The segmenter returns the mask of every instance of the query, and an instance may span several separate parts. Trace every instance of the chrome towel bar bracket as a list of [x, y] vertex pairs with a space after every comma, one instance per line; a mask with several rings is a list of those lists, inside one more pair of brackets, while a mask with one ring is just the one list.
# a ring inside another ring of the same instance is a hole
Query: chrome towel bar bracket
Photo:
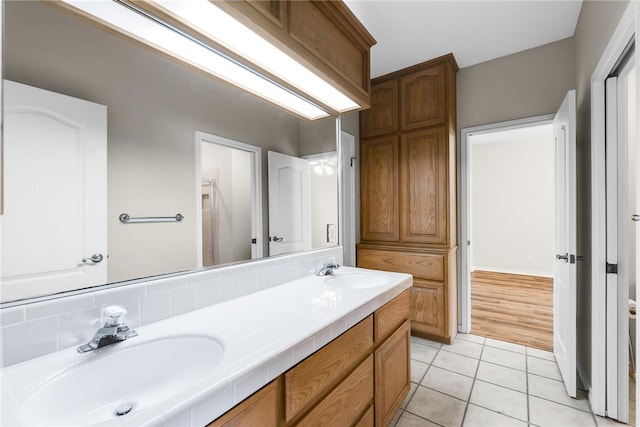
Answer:
[[166, 222], [179, 222], [183, 220], [184, 216], [179, 213], [174, 216], [166, 217], [131, 217], [129, 214], [123, 213], [119, 215], [119, 220], [123, 223], [143, 223]]

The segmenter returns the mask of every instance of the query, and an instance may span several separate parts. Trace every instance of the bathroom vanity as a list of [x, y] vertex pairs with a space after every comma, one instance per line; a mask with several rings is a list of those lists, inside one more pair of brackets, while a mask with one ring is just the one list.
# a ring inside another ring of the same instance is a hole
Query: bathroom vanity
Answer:
[[[0, 371], [2, 386], [2, 425], [190, 425], [195, 426], [212, 425], [387, 425], [409, 390], [410, 374], [409, 290], [413, 278], [406, 274], [341, 267], [333, 275], [321, 277], [312, 275], [209, 307], [136, 328], [138, 337], [82, 354], [71, 348], [10, 366]], [[130, 408], [123, 416], [116, 413], [125, 406]]]

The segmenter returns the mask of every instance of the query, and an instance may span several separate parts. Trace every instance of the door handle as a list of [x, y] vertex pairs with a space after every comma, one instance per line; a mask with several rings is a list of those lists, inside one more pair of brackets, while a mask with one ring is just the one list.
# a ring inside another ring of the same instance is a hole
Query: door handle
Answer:
[[272, 241], [277, 242], [281, 242], [285, 239], [282, 237], [273, 236], [272, 239]]
[[86, 263], [89, 261], [94, 262], [92, 263], [97, 263], [101, 262], [104, 258], [102, 254], [93, 254], [91, 257], [87, 258], [82, 258], [82, 262], [85, 263]]
[[567, 262], [569, 261], [569, 257], [568, 253], [567, 253], [563, 255], [557, 254], [556, 253], [556, 258], [559, 260], [565, 260], [563, 261]]
[[631, 219], [636, 222], [639, 222], [640, 220], [640, 215], [636, 214], [632, 215]]

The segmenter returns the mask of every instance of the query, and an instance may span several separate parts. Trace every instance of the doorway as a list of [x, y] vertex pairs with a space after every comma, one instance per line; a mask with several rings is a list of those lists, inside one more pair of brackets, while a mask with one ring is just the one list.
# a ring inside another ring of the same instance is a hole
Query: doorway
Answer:
[[262, 257], [261, 176], [261, 148], [240, 142], [202, 132], [196, 132], [196, 157], [197, 221], [197, 253], [198, 267], [207, 267]]
[[461, 331], [467, 332], [547, 350], [553, 350], [553, 305], [554, 177], [554, 159], [552, 115], [533, 118], [463, 129], [461, 157], [461, 242]]

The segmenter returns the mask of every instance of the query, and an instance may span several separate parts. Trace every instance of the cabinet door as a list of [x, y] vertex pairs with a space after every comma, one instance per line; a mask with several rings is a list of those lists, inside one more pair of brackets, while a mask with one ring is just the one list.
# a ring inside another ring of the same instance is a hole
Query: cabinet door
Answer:
[[443, 337], [445, 332], [445, 322], [446, 316], [444, 300], [444, 284], [426, 282], [418, 280], [414, 280], [411, 290], [411, 328], [415, 331], [426, 334]]
[[445, 66], [442, 64], [408, 74], [400, 79], [400, 130], [408, 130], [433, 125], [444, 124], [446, 117], [446, 91]]
[[447, 244], [448, 210], [448, 191], [449, 185], [447, 172], [449, 155], [445, 131], [444, 127], [437, 128], [410, 132], [402, 135], [400, 152], [401, 152], [400, 172], [401, 178], [401, 233], [400, 240], [408, 243]]
[[398, 241], [399, 237], [398, 186], [398, 136], [387, 136], [361, 141], [361, 228], [363, 241]]
[[274, 427], [278, 424], [277, 413], [278, 380], [275, 380], [251, 396], [215, 421], [208, 425], [208, 427], [228, 427], [255, 426]]
[[375, 351], [375, 379], [376, 383], [375, 396], [375, 404], [376, 426], [387, 426], [410, 389], [410, 326], [408, 320]]
[[361, 137], [363, 138], [396, 132], [398, 129], [398, 80], [394, 79], [372, 85], [371, 90], [371, 107], [367, 110], [363, 110], [360, 115], [361, 127]]

